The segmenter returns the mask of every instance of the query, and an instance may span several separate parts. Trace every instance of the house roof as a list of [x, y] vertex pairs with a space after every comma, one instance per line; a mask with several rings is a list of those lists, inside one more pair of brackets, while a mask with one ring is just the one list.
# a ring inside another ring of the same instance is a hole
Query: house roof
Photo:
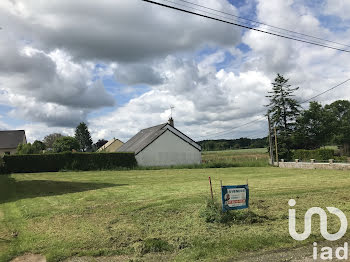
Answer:
[[0, 148], [4, 149], [9, 148], [15, 148], [26, 139], [24, 130], [9, 130], [5, 131], [0, 131]]
[[201, 147], [194, 141], [188, 137], [178, 130], [167, 123], [143, 129], [134, 136], [118, 149], [117, 152], [135, 152], [135, 156], [154, 141], [160, 136], [168, 130], [176, 135], [196, 148], [196, 149], [201, 150]]
[[110, 140], [105, 144], [98, 149], [98, 151], [101, 151], [105, 149], [115, 142], [118, 141], [122, 143], [124, 143], [118, 139], [113, 138], [113, 139]]

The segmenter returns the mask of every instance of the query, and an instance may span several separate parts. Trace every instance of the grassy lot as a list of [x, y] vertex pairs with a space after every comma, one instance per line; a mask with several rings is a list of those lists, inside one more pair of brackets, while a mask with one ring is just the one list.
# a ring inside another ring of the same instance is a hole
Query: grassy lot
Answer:
[[266, 148], [257, 148], [253, 149], [240, 149], [236, 150], [214, 151], [204, 151], [202, 154], [202, 159], [204, 163], [221, 163], [225, 164], [226, 163], [233, 164], [236, 166], [247, 166], [251, 167], [256, 166], [267, 166], [268, 160], [268, 154]]
[[[291, 197], [297, 200], [297, 214], [299, 229], [302, 229], [303, 215], [308, 208], [314, 206], [324, 207], [329, 206], [339, 207], [350, 218], [350, 171], [310, 170], [292, 170], [269, 167], [239, 167], [237, 168], [205, 169], [178, 169], [84, 172], [71, 172], [28, 174], [15, 174], [8, 176], [0, 176], [0, 261], [7, 261], [12, 257], [28, 252], [44, 254], [49, 261], [56, 261], [73, 256], [124, 255], [126, 261], [133, 259], [139, 261], [165, 260], [182, 261], [224, 261], [229, 258], [244, 257], [247, 252], [258, 250], [268, 250], [293, 247], [310, 243], [321, 238], [317, 230], [317, 218], [313, 226], [314, 232], [308, 240], [298, 243], [290, 238], [288, 231], [288, 201]], [[219, 185], [221, 180], [226, 184], [242, 184], [249, 178], [251, 194], [251, 211], [264, 218], [259, 223], [235, 224], [207, 223], [202, 215], [209, 194], [208, 176], [212, 177], [216, 200], [220, 198]], [[337, 231], [338, 221], [329, 214], [329, 231]]]

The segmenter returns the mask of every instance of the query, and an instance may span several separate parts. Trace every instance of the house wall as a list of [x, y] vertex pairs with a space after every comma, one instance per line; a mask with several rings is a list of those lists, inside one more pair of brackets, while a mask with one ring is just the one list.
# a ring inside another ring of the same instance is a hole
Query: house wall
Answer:
[[16, 153], [17, 149], [15, 148], [6, 148], [8, 149], [4, 148], [1, 148], [0, 151], [0, 156], [6, 155], [5, 154], [6, 152], [10, 152], [10, 155], [12, 155]]
[[123, 144], [124, 143], [118, 140], [117, 140], [114, 142], [104, 150], [107, 152], [116, 152], [118, 148], [119, 149]]
[[201, 152], [171, 132], [167, 131], [154, 141], [142, 151], [136, 155], [136, 160], [140, 166], [167, 166], [174, 165], [197, 164], [201, 164]]

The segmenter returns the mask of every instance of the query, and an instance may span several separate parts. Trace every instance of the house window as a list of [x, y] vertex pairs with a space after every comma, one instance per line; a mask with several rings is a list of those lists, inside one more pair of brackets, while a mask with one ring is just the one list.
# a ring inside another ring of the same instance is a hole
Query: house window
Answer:
[[3, 153], [6, 155], [10, 155], [10, 151], [7, 151]]

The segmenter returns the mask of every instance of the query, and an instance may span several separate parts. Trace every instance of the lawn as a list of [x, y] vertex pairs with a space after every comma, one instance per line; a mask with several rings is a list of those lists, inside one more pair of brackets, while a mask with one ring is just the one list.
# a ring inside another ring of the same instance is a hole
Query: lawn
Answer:
[[[308, 244], [321, 239], [315, 218], [312, 237], [302, 242], [296, 242], [288, 234], [288, 201], [291, 197], [297, 200], [297, 214], [299, 229], [302, 229], [303, 215], [308, 208], [314, 206], [324, 207], [333, 206], [340, 208], [349, 218], [350, 212], [350, 180], [348, 171], [310, 170], [292, 170], [269, 167], [238, 167], [236, 168], [138, 170], [124, 171], [72, 172], [29, 174], [15, 174], [0, 177], [0, 261], [7, 261], [11, 258], [27, 252], [43, 254], [50, 261], [58, 261], [73, 256], [120, 256], [127, 261], [131, 259], [143, 261], [192, 261], [196, 260], [211, 261], [224, 261], [231, 258], [244, 257], [247, 252], [261, 250], [271, 250]], [[208, 176], [212, 176], [215, 197], [219, 202], [220, 194], [220, 179], [225, 184], [243, 184], [248, 177], [251, 193], [251, 211], [265, 219], [257, 223], [226, 224], [205, 222], [205, 218], [200, 215], [205, 208], [209, 193]], [[333, 216], [329, 216], [329, 231], [337, 231], [338, 222]]]
[[234, 164], [234, 166], [268, 166], [268, 153], [266, 148], [255, 148], [253, 149], [239, 149], [235, 150], [213, 151], [204, 151], [202, 154], [202, 159], [204, 163], [220, 163]]

